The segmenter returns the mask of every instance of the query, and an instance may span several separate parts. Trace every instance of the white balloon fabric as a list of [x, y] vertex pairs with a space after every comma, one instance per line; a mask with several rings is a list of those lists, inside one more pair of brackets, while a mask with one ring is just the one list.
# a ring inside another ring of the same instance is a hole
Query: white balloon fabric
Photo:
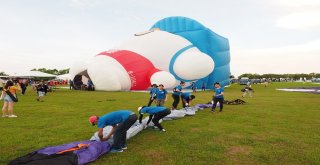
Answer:
[[[98, 54], [91, 60], [83, 64], [78, 63], [73, 66], [70, 71], [72, 80], [78, 75], [84, 75], [91, 79], [94, 85], [96, 90], [113, 91], [142, 90], [147, 90], [152, 83], [163, 84], [165, 89], [172, 89], [179, 81], [192, 82], [196, 82], [196, 87], [205, 83], [207, 88], [212, 88], [213, 81], [227, 83], [229, 79], [229, 52], [227, 40], [223, 39], [219, 36], [215, 35], [204, 27], [188, 19], [177, 17], [173, 17], [174, 21], [170, 24], [163, 26], [157, 23], [160, 27], [149, 31], [137, 34], [110, 50]], [[180, 20], [189, 22], [192, 24], [176, 24]], [[226, 48], [226, 50], [220, 50], [220, 47]], [[212, 54], [217, 50], [219, 50], [216, 54]], [[215, 68], [220, 68], [216, 72]], [[170, 29], [174, 30], [171, 33]], [[215, 61], [215, 58], [220, 59]], [[81, 80], [78, 77], [77, 81]]]
[[168, 72], [164, 71], [161, 71], [157, 72], [151, 76], [151, 84], [157, 84], [157, 85], [161, 84], [165, 86], [166, 87], [171, 87], [175, 85], [176, 84], [176, 80], [174, 76]]

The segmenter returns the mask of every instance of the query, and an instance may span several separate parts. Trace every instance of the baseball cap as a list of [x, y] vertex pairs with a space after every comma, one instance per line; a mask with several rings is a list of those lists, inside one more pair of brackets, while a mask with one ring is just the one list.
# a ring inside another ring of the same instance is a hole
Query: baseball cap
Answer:
[[96, 116], [92, 116], [89, 118], [89, 122], [94, 126], [96, 121], [98, 121], [98, 117]]

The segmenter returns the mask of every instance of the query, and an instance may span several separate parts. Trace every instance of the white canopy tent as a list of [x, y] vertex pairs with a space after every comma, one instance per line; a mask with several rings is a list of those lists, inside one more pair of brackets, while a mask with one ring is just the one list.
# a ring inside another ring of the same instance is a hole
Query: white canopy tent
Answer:
[[32, 78], [36, 77], [43, 78], [54, 78], [57, 76], [55, 75], [46, 73], [38, 71], [26, 71], [28, 72], [15, 73], [11, 74], [10, 73], [8, 77], [13, 78]]
[[62, 74], [64, 75], [60, 75], [56, 76], [56, 79], [61, 80], [69, 80], [70, 78], [70, 74]]

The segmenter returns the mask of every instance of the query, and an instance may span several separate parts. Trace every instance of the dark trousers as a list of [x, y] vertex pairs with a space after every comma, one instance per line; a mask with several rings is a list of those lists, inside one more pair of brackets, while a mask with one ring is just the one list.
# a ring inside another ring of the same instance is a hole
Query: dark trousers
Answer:
[[220, 111], [222, 111], [223, 107], [223, 103], [224, 99], [222, 98], [214, 98], [213, 101], [214, 101], [212, 109], [214, 111], [216, 107], [217, 103], [218, 101], [220, 106]]
[[189, 105], [189, 98], [188, 100], [184, 99], [183, 98], [181, 95], [182, 105], [183, 108], [188, 107], [184, 104], [188, 103]]
[[172, 94], [172, 96], [174, 100], [173, 104], [172, 105], [173, 109], [176, 109], [178, 105], [180, 100], [180, 97], [181, 96]]
[[171, 110], [170, 109], [166, 109], [164, 110], [159, 112], [153, 115], [155, 116], [153, 117], [152, 121], [156, 127], [157, 126], [161, 131], [163, 128], [162, 126], [159, 122], [159, 120], [163, 118], [171, 113]]
[[24, 95], [27, 88], [25, 87], [23, 87], [22, 90], [22, 95]]
[[114, 141], [113, 146], [113, 147], [117, 149], [121, 149], [126, 143], [126, 138], [127, 130], [135, 123], [137, 119], [137, 115], [135, 114], [131, 114], [128, 119], [125, 121], [119, 124], [113, 136]]
[[93, 86], [92, 85], [88, 85], [88, 91], [93, 91]]
[[147, 106], [150, 106], [155, 99], [155, 97], [151, 97], [150, 96], [149, 101]]

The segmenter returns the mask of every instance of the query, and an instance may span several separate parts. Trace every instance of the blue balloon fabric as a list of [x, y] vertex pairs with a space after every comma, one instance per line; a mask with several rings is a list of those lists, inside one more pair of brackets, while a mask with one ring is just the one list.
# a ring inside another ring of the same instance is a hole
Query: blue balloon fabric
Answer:
[[[229, 43], [228, 39], [221, 36], [215, 33], [198, 22], [192, 19], [184, 17], [176, 16], [178, 17], [171, 17], [165, 18], [155, 23], [150, 29], [156, 28], [181, 36], [188, 40], [201, 51], [205, 53], [211, 57], [215, 61], [215, 66], [214, 71], [204, 78], [196, 81], [195, 84], [197, 88], [201, 88], [204, 84], [207, 89], [213, 89], [214, 82], [219, 82], [221, 86], [225, 86], [230, 84], [230, 54]], [[170, 70], [171, 73], [175, 75], [178, 80], [182, 80], [178, 77]]]

